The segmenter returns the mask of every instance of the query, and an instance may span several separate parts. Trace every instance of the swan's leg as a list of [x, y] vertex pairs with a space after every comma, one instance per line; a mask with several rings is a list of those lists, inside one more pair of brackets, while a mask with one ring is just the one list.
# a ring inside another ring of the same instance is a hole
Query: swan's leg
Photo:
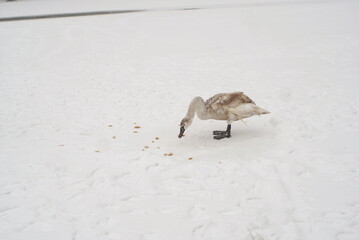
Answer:
[[231, 137], [231, 124], [228, 124], [227, 127], [227, 131], [226, 129], [227, 134], [226, 135], [228, 138]]
[[214, 136], [215, 134], [214, 139], [215, 139], [219, 140], [225, 138], [230, 138], [231, 136], [230, 131], [231, 133], [231, 124], [228, 124], [227, 126], [227, 130], [225, 131], [213, 131]]

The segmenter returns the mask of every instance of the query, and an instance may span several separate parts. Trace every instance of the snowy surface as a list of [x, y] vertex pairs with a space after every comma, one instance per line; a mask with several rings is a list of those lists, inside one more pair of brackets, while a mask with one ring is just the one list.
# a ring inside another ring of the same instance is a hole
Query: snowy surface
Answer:
[[[355, 1], [315, 1], [305, 3], [283, 2], [263, 5], [190, 11], [164, 11], [85, 17], [0, 23], [0, 239], [9, 240], [212, 240], [359, 240], [359, 82], [359, 4]], [[184, 138], [178, 140], [179, 124], [191, 99], [197, 95], [207, 99], [218, 92], [243, 91], [260, 106], [271, 111], [270, 115], [246, 119], [247, 126], [239, 122], [232, 125], [232, 138], [218, 141], [212, 139], [212, 130], [225, 130], [226, 122], [196, 119]], [[16, 4], [19, 14], [37, 1], [21, 1], [14, 3], [0, 3], [0, 9], [7, 4]]]
[[[158, 11], [169, 11], [179, 9], [202, 8], [222, 8], [264, 6], [269, 6], [287, 4], [307, 4], [312, 2], [307, 0], [284, 1], [262, 0], [192, 0], [141, 0], [64, 0], [60, 1], [56, 0], [17, 0], [10, 2], [3, 2], [2, 5], [0, 0], [0, 18], [8, 17], [36, 15], [81, 12], [115, 10], [135, 10]], [[332, 1], [334, 0], [317, 0], [313, 3]]]

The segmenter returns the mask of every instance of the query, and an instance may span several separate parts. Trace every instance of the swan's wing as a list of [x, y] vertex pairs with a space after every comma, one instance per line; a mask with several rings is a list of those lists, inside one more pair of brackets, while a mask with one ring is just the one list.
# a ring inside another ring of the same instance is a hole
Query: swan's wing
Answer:
[[245, 103], [240, 105], [235, 108], [230, 108], [229, 111], [231, 113], [238, 117], [236, 118], [238, 119], [242, 119], [250, 117], [255, 115], [259, 115], [266, 114], [270, 113], [270, 112], [252, 103]]
[[214, 111], [221, 112], [229, 111], [229, 109], [233, 109], [236, 108], [242, 104], [249, 103], [255, 104], [253, 100], [252, 100], [242, 92], [234, 92], [232, 93], [223, 93], [217, 94], [212, 97], [206, 101], [206, 105], [214, 110]]

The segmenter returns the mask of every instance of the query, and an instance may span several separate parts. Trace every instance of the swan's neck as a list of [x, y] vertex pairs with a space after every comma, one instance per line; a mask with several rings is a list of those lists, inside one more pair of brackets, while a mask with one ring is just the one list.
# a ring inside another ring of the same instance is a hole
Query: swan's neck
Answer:
[[191, 102], [189, 106], [188, 111], [186, 115], [187, 118], [192, 119], [194, 118], [196, 112], [198, 117], [199, 118], [203, 120], [208, 119], [204, 100], [200, 97], [195, 97]]

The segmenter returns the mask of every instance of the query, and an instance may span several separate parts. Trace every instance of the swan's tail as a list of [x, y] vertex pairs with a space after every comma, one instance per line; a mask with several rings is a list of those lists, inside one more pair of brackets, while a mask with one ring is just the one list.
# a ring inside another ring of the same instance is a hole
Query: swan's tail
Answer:
[[270, 112], [258, 106], [256, 106], [256, 110], [258, 115], [269, 114]]

